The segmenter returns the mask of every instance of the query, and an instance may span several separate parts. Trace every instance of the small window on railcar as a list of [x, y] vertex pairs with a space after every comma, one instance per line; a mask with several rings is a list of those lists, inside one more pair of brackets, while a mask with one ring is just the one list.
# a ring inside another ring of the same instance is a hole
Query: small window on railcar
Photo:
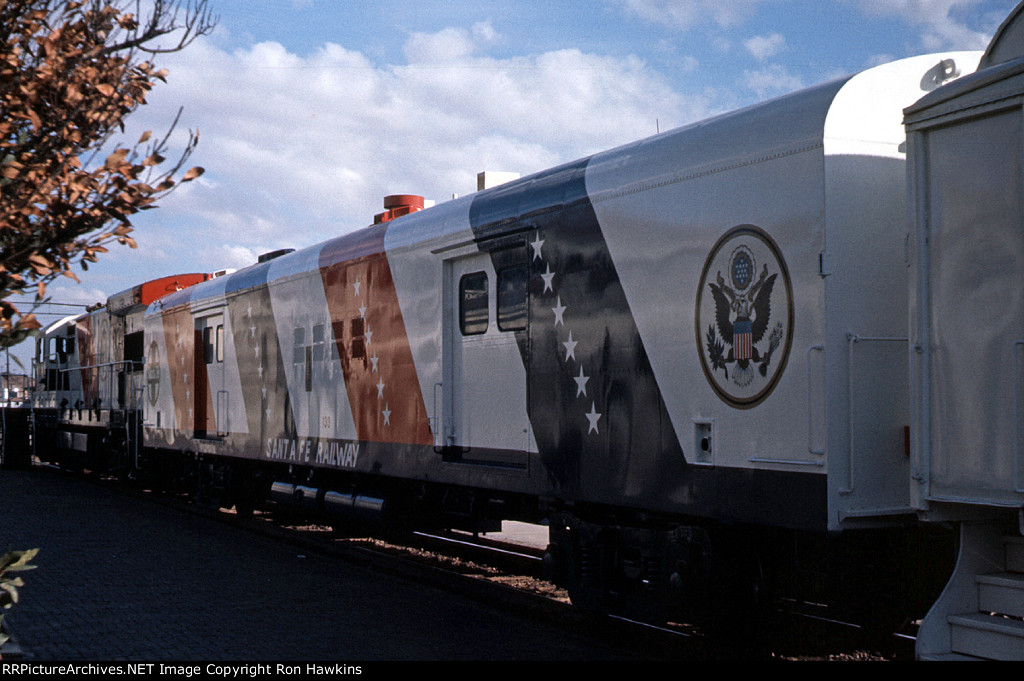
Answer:
[[365, 340], [364, 335], [365, 327], [364, 318], [352, 318], [350, 325], [351, 334], [350, 355], [351, 359], [364, 359], [366, 355], [365, 348]]
[[304, 362], [305, 358], [305, 353], [304, 349], [305, 343], [305, 329], [302, 327], [294, 329], [293, 342], [293, 364], [299, 364]]
[[316, 362], [323, 361], [325, 354], [325, 325], [321, 323], [313, 326], [312, 331], [312, 341], [313, 345], [312, 354], [312, 361]]
[[489, 322], [488, 279], [486, 272], [475, 272], [463, 276], [460, 281], [460, 327], [463, 335], [473, 335], [486, 333]]
[[224, 334], [224, 325], [217, 325], [216, 330], [216, 348], [215, 353], [217, 362], [222, 363], [224, 359], [224, 346], [223, 342]]
[[525, 329], [527, 325], [527, 286], [528, 276], [526, 266], [522, 265], [503, 269], [498, 273], [497, 286], [497, 318], [499, 330], [504, 331], [516, 331]]
[[203, 348], [204, 364], [213, 364], [215, 356], [214, 351], [214, 346], [213, 327], [205, 327], [203, 330]]
[[311, 392], [312, 386], [312, 348], [307, 346], [305, 349], [305, 392]]
[[126, 362], [130, 362], [129, 371], [141, 371], [143, 367], [144, 357], [144, 340], [142, 331], [125, 334], [124, 347], [124, 358]]

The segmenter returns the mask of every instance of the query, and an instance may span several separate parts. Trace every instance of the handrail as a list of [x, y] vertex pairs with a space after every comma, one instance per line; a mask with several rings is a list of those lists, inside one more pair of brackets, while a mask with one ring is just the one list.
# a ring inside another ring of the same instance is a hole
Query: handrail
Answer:
[[808, 392], [808, 451], [812, 454], [820, 456], [824, 456], [826, 452], [825, 446], [817, 449], [814, 446], [813, 427], [814, 419], [813, 378], [811, 372], [811, 353], [817, 351], [824, 353], [825, 347], [822, 343], [808, 347], [807, 352], [807, 370]]
[[1019, 493], [1024, 493], [1024, 456], [1022, 456], [1022, 442], [1024, 442], [1024, 434], [1021, 427], [1021, 376], [1019, 362], [1020, 353], [1019, 348], [1024, 345], [1024, 340], [1014, 341], [1014, 395], [1016, 440], [1015, 445], [1015, 463], [1014, 492]]
[[[57, 374], [69, 374], [73, 372], [97, 370], [107, 368], [111, 369], [122, 366], [133, 367], [138, 363], [132, 360], [118, 360], [118, 361], [61, 368], [56, 369]], [[135, 378], [133, 375], [139, 372], [129, 370], [124, 372], [127, 375], [132, 377], [132, 386], [125, 386], [126, 394], [135, 391]], [[113, 381], [110, 381], [107, 386], [107, 392], [106, 396], [108, 405], [112, 405], [113, 401], [111, 393], [114, 389]], [[62, 389], [54, 391], [59, 393], [76, 392], [70, 389]], [[132, 404], [130, 398], [128, 406], [122, 405], [121, 408], [139, 408]], [[96, 372], [97, 382], [99, 382], [99, 371]], [[78, 391], [84, 394], [84, 387]], [[96, 391], [99, 392], [98, 386]]]
[[440, 434], [438, 413], [437, 409], [438, 403], [438, 389], [443, 387], [443, 382], [436, 382], [433, 387], [432, 402], [432, 414], [429, 421], [433, 437], [435, 452], [444, 446], [444, 435]]
[[[228, 390], [221, 389], [217, 391], [215, 414], [216, 426], [218, 437], [225, 437], [229, 434], [225, 426], [228, 410], [229, 394]], [[224, 394], [223, 405], [223, 411], [221, 408], [222, 401], [220, 396]]]

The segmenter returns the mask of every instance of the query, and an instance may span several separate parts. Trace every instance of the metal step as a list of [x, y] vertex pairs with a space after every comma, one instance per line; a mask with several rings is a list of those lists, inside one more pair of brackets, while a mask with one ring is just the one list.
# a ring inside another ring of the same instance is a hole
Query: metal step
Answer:
[[941, 662], [962, 661], [970, 662], [971, 661], [985, 661], [984, 658], [980, 658], [973, 656], [965, 655], [954, 653], [942, 653], [944, 654], [929, 655], [923, 656], [918, 659], [921, 661], [937, 661]]
[[982, 575], [977, 576], [979, 592], [979, 611], [983, 613], [996, 613], [1020, 618], [1024, 618], [1024, 574], [1018, 573], [1005, 572], [996, 574]]
[[1024, 621], [979, 613], [949, 616], [950, 631], [952, 652], [991, 660], [1012, 661], [1024, 661]]
[[[919, 659], [949, 659], [949, 655], [964, 655], [979, 659], [1024, 661], [1024, 543], [1019, 537], [1005, 535], [1006, 524], [997, 522], [961, 523], [960, 552], [956, 568], [941, 596], [923, 620], [918, 630], [916, 654]], [[992, 569], [1007, 571], [991, 573]]]

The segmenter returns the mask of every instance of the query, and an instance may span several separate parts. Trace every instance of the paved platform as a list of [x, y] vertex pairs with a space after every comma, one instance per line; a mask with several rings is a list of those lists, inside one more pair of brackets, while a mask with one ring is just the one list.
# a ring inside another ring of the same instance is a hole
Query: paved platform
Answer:
[[451, 592], [419, 584], [344, 561], [304, 554], [301, 550], [219, 522], [135, 498], [38, 466], [30, 471], [0, 470], [0, 550], [39, 548], [35, 570], [23, 573], [22, 599], [6, 616], [19, 647], [29, 661], [219, 661], [328, 660], [338, 662], [388, 660], [571, 660], [624, 659], [622, 651], [610, 651]]

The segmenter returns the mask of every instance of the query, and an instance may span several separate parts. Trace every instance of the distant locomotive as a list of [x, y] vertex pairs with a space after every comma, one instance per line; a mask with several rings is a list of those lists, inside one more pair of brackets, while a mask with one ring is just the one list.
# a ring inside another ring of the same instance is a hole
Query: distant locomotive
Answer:
[[[729, 603], [761, 606], [780, 593], [837, 604], [865, 623], [923, 617], [952, 571], [955, 545], [1001, 569], [1024, 570], [1002, 530], [1024, 524], [1024, 361], [1021, 103], [1024, 91], [1024, 21], [1018, 6], [987, 51], [908, 58], [424, 209], [420, 197], [390, 196], [373, 226], [296, 252], [276, 253], [239, 272], [169, 276], [111, 297], [103, 308], [49, 326], [38, 341], [34, 442], [39, 458], [180, 484], [246, 511], [272, 496], [330, 510], [372, 513], [389, 522], [489, 532], [504, 518], [547, 523], [551, 571], [583, 606], [654, 619]], [[1002, 611], [1005, 633], [973, 654], [1024, 658], [1021, 591], [997, 605], [957, 587], [974, 579], [970, 557], [920, 629], [921, 657], [966, 650], [953, 610]]]

